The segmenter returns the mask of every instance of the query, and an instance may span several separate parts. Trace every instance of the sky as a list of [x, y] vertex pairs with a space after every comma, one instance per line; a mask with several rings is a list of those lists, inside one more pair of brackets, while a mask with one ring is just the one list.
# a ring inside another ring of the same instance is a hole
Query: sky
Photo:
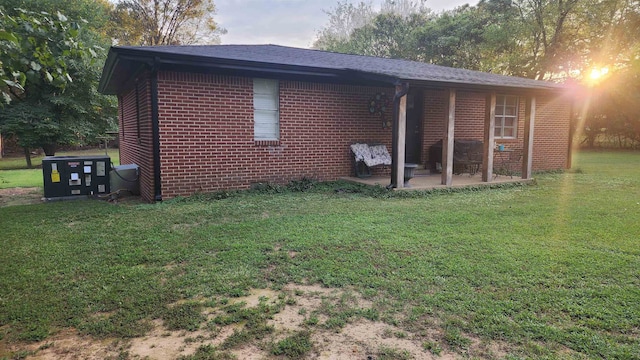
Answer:
[[[218, 12], [215, 18], [219, 25], [229, 32], [221, 37], [221, 44], [273, 44], [306, 48], [312, 45], [318, 31], [322, 29], [328, 21], [328, 17], [322, 10], [330, 10], [336, 7], [338, 0], [214, 0]], [[468, 4], [475, 5], [479, 0], [426, 0], [426, 6], [437, 12], [449, 10], [461, 5]], [[382, 3], [382, 0], [373, 0], [374, 5]], [[353, 0], [353, 4], [360, 1]]]

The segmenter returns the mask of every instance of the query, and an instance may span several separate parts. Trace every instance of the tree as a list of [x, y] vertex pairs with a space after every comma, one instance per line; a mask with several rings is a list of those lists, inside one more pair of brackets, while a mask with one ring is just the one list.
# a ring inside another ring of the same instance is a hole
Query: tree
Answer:
[[422, 60], [422, 55], [418, 50], [416, 46], [416, 38], [415, 29], [422, 23], [428, 20], [421, 14], [414, 14], [406, 18], [392, 13], [384, 13], [376, 16], [371, 23], [354, 30], [349, 40], [340, 44], [347, 52], [357, 54], [389, 58], [417, 60]]
[[422, 54], [424, 61], [439, 65], [477, 70], [481, 68], [482, 55], [480, 51], [480, 47], [483, 41], [484, 26], [487, 25], [485, 19], [479, 16], [476, 8], [465, 6], [452, 11], [445, 12], [436, 18], [421, 25], [416, 31], [416, 44]]
[[109, 34], [119, 45], [173, 45], [203, 43], [219, 43], [219, 35], [225, 33], [225, 29], [219, 28], [213, 17], [215, 13], [215, 7], [212, 0], [121, 0], [116, 6], [112, 16], [113, 26]]
[[[60, 12], [70, 19], [82, 20], [85, 25], [83, 26], [96, 32], [101, 35], [106, 35], [106, 31], [110, 26], [110, 17], [114, 7], [109, 0], [67, 0], [63, 1], [57, 0], [0, 0], [0, 7], [4, 7], [6, 15], [15, 16], [19, 16], [21, 8], [37, 13], [42, 12], [53, 14]], [[108, 42], [110, 45], [110, 38]]]
[[637, 29], [637, 18], [640, 11], [640, 2], [636, 0], [595, 0], [591, 1], [569, 0], [513, 0], [511, 6], [517, 10], [518, 15], [514, 19], [518, 25], [511, 28], [517, 36], [517, 46], [514, 50], [521, 54], [511, 72], [517, 75], [538, 79], [564, 78], [589, 68], [595, 63], [606, 63], [612, 65], [621, 61], [629, 61], [628, 49], [637, 43], [636, 31], [630, 29]]
[[640, 52], [637, 52], [634, 60], [626, 68], [620, 69], [601, 81], [583, 90], [584, 94], [578, 99], [581, 106], [582, 123], [577, 129], [582, 137], [582, 143], [590, 147], [594, 147], [597, 141], [604, 139], [610, 146], [640, 148], [640, 96]]
[[415, 36], [414, 32], [420, 24], [428, 20], [431, 16], [431, 11], [424, 6], [424, 1], [416, 2], [408, 0], [386, 0], [379, 11], [374, 11], [371, 4], [362, 2], [357, 5], [345, 2], [339, 3], [333, 10], [325, 11], [329, 18], [329, 24], [318, 34], [318, 38], [314, 43], [314, 47], [325, 50], [339, 52], [393, 58], [418, 59], [418, 55], [415, 51]]
[[0, 24], [0, 44], [3, 50], [0, 54], [0, 76], [6, 86], [2, 90], [5, 106], [0, 115], [0, 128], [4, 134], [13, 135], [25, 150], [28, 165], [30, 166], [29, 148], [42, 147], [47, 155], [53, 155], [57, 144], [79, 143], [91, 134], [114, 126], [115, 106], [113, 99], [98, 94], [96, 90], [102, 63], [97, 60], [106, 57], [104, 48], [94, 45], [99, 37], [87, 32], [82, 34], [79, 23], [70, 20], [60, 12], [55, 15], [18, 10], [18, 16], [11, 16], [1, 13]]
[[349, 52], [347, 51], [339, 51], [343, 43], [347, 42], [355, 29], [361, 28], [368, 24], [375, 16], [371, 3], [367, 3], [361, 2], [355, 5], [346, 1], [339, 2], [334, 9], [322, 11], [329, 16], [329, 23], [324, 29], [318, 32], [316, 40], [313, 45], [313, 48], [342, 52]]

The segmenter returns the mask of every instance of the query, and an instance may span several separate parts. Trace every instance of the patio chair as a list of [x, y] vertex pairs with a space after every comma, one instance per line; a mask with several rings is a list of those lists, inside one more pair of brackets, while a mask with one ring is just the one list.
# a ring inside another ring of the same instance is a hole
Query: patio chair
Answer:
[[523, 155], [523, 150], [516, 148], [514, 149], [508, 149], [501, 151], [496, 152], [498, 155], [497, 162], [494, 163], [494, 178], [497, 178], [498, 175], [510, 176], [510, 178], [519, 173], [521, 162]]
[[391, 156], [384, 144], [355, 143], [355, 144], [350, 145], [351, 150], [354, 155], [354, 163], [355, 173], [357, 177], [362, 178], [371, 176], [371, 168], [378, 166], [382, 166], [391, 165], [392, 161]]

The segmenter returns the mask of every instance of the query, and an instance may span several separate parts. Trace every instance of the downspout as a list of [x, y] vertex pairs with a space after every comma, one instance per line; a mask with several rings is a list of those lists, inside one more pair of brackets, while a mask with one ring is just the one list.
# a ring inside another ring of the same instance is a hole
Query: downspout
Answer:
[[399, 127], [399, 123], [400, 99], [408, 93], [409, 89], [409, 84], [406, 82], [401, 82], [398, 80], [395, 84], [395, 93], [393, 101], [393, 117], [392, 140], [392, 153], [391, 184], [387, 187], [392, 188], [397, 188], [397, 184], [396, 179], [397, 172], [396, 165], [399, 161], [399, 155], [396, 150], [398, 143]]
[[154, 172], [154, 201], [162, 201], [161, 178], [160, 153], [159, 123], [158, 88], [158, 70], [159, 60], [156, 56], [153, 61], [151, 69], [151, 111], [152, 133], [153, 154]]

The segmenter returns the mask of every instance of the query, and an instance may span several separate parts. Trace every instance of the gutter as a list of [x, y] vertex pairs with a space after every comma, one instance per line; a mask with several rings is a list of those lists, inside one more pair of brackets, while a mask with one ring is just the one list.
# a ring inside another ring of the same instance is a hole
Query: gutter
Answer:
[[159, 121], [158, 90], [158, 72], [159, 60], [156, 56], [151, 65], [151, 75], [150, 80], [151, 84], [151, 111], [152, 133], [153, 154], [154, 186], [154, 201], [162, 201], [161, 178], [160, 155]]

